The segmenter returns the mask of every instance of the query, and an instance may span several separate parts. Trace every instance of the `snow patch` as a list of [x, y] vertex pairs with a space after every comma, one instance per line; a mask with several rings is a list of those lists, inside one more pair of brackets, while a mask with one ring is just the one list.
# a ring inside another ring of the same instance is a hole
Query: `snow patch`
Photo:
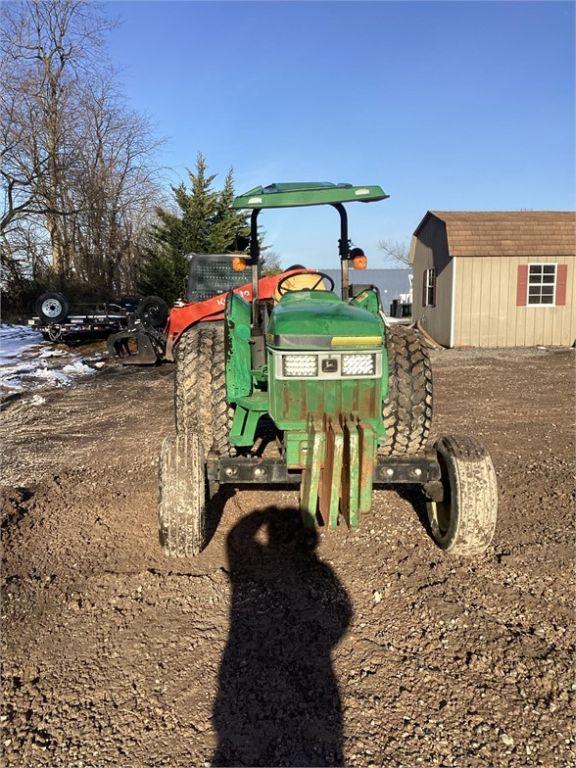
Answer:
[[59, 385], [66, 386], [70, 384], [70, 378], [61, 371], [56, 369], [44, 368], [40, 368], [35, 370], [32, 376], [39, 379]]
[[103, 354], [94, 354], [93, 348], [88, 356], [82, 356], [75, 350], [44, 341], [41, 334], [28, 326], [0, 324], [0, 396], [9, 395], [20, 392], [27, 393], [40, 388], [70, 386], [83, 378], [95, 375], [96, 369], [104, 366]]
[[42, 359], [66, 356], [67, 352], [64, 350], [56, 348], [57, 349], [45, 349], [40, 352], [38, 356]]
[[77, 375], [91, 375], [95, 373], [95, 370], [81, 361], [82, 360], [76, 360], [75, 362], [65, 365], [62, 369], [63, 374]]
[[21, 383], [17, 380], [7, 379], [3, 379], [1, 382], [1, 389], [8, 390], [12, 392], [18, 392], [23, 390], [24, 388]]
[[42, 344], [43, 339], [41, 334], [28, 326], [0, 324], [0, 366], [4, 366], [8, 362], [20, 357], [25, 350], [31, 349], [38, 345]]

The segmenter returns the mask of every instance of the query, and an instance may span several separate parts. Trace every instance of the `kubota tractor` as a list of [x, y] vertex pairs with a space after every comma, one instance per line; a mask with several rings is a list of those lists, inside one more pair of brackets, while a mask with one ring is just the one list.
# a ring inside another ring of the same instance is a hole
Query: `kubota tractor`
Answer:
[[[174, 350], [184, 331], [201, 322], [223, 321], [227, 294], [231, 289], [247, 300], [251, 301], [253, 286], [246, 276], [247, 260], [240, 254], [192, 254], [188, 256], [189, 266], [185, 300], [180, 300], [169, 310], [163, 299], [153, 296], [147, 297], [140, 302], [139, 311], [133, 314], [127, 328], [108, 337], [107, 344], [110, 357], [124, 364], [151, 365], [163, 360], [174, 361]], [[258, 295], [262, 301], [271, 300], [279, 280], [295, 270], [288, 270], [282, 274], [259, 278]]]
[[[342, 521], [354, 528], [371, 509], [373, 486], [396, 484], [419, 485], [426, 498], [431, 534], [440, 547], [456, 555], [474, 555], [486, 550], [492, 539], [496, 523], [497, 493], [495, 470], [487, 450], [470, 436], [444, 436], [432, 448], [427, 445], [432, 420], [432, 374], [427, 350], [417, 330], [404, 325], [386, 325], [377, 288], [350, 286], [349, 269], [359, 250], [350, 248], [345, 202], [377, 202], [387, 197], [380, 186], [320, 183], [292, 183], [258, 187], [234, 199], [233, 208], [251, 210], [250, 264], [253, 281], [244, 296], [236, 289], [227, 293], [222, 322], [202, 322], [172, 329], [167, 345], [176, 362], [175, 400], [176, 434], [163, 440], [160, 462], [160, 538], [167, 555], [195, 556], [206, 544], [211, 501], [221, 486], [278, 485], [300, 486], [300, 504], [304, 525], [334, 528]], [[319, 205], [331, 205], [340, 216], [341, 297], [334, 293], [330, 275], [309, 271], [303, 288], [292, 272], [264, 286], [259, 271], [258, 215], [262, 209]]]

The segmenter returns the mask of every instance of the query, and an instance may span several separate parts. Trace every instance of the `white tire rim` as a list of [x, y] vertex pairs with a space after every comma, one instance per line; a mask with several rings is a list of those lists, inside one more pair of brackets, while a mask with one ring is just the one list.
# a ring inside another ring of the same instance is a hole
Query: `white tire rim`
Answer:
[[41, 306], [42, 312], [46, 317], [53, 318], [57, 317], [61, 314], [62, 310], [62, 305], [60, 301], [56, 299], [52, 298], [44, 301]]

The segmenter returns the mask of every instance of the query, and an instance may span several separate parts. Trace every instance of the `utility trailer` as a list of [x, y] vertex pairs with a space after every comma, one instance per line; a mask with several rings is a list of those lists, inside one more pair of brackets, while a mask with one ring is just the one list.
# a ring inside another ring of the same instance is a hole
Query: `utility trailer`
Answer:
[[[343, 523], [355, 528], [371, 512], [373, 487], [407, 484], [418, 486], [426, 499], [431, 535], [441, 548], [456, 555], [472, 555], [484, 552], [493, 538], [497, 512], [496, 474], [488, 452], [474, 437], [448, 435], [429, 445], [432, 411], [432, 373], [427, 349], [417, 329], [400, 325], [387, 326], [378, 290], [369, 286], [357, 292], [349, 281], [349, 269], [366, 267], [363, 251], [351, 247], [345, 203], [382, 201], [388, 197], [379, 186], [322, 183], [291, 183], [258, 187], [234, 199], [233, 208], [251, 210], [250, 268], [252, 272], [251, 291], [244, 297], [234, 290], [227, 294], [222, 322], [199, 322], [180, 328], [170, 341], [176, 363], [175, 392], [176, 434], [166, 437], [160, 455], [160, 540], [168, 556], [194, 556], [206, 546], [213, 500], [220, 487], [256, 484], [299, 487], [303, 525], [333, 528]], [[305, 270], [306, 281], [298, 283], [299, 271], [281, 277], [273, 291], [261, 292], [258, 216], [263, 209], [325, 205], [335, 208], [340, 220], [339, 252], [342, 290], [339, 297], [329, 274]]]
[[84, 341], [103, 339], [128, 327], [136, 322], [144, 322], [152, 327], [156, 324], [164, 325], [168, 314], [168, 308], [164, 301], [158, 297], [124, 297], [115, 301], [104, 301], [88, 303], [70, 303], [66, 296], [57, 292], [46, 292], [38, 298], [35, 305], [36, 315], [28, 321], [28, 325], [41, 333], [45, 340], [57, 343], [71, 344]]

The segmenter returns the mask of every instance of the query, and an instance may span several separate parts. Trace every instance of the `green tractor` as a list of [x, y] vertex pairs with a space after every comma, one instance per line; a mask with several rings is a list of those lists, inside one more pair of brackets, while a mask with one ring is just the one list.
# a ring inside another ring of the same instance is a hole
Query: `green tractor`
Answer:
[[[377, 288], [350, 285], [349, 269], [360, 249], [351, 249], [345, 203], [354, 201], [373, 202], [388, 198], [381, 187], [323, 183], [291, 183], [258, 187], [234, 199], [233, 208], [251, 210], [250, 264], [252, 273], [251, 301], [231, 290], [227, 296], [223, 322], [202, 322], [184, 330], [175, 347], [176, 375], [175, 389], [176, 435], [164, 439], [160, 463], [160, 538], [167, 555], [194, 556], [207, 544], [211, 501], [222, 486], [273, 485], [300, 487], [300, 507], [304, 525], [334, 528], [342, 521], [354, 528], [371, 509], [373, 486], [407, 484], [419, 486], [426, 498], [431, 535], [441, 548], [458, 556], [483, 553], [492, 540], [496, 524], [497, 490], [495, 471], [488, 451], [473, 438], [447, 435], [428, 447], [432, 415], [432, 373], [426, 345], [413, 327], [386, 324]], [[335, 294], [331, 276], [305, 269], [305, 286], [299, 288], [293, 271], [278, 281], [275, 298], [259, 296], [260, 260], [258, 217], [262, 209], [330, 204], [340, 216], [341, 297]]]

